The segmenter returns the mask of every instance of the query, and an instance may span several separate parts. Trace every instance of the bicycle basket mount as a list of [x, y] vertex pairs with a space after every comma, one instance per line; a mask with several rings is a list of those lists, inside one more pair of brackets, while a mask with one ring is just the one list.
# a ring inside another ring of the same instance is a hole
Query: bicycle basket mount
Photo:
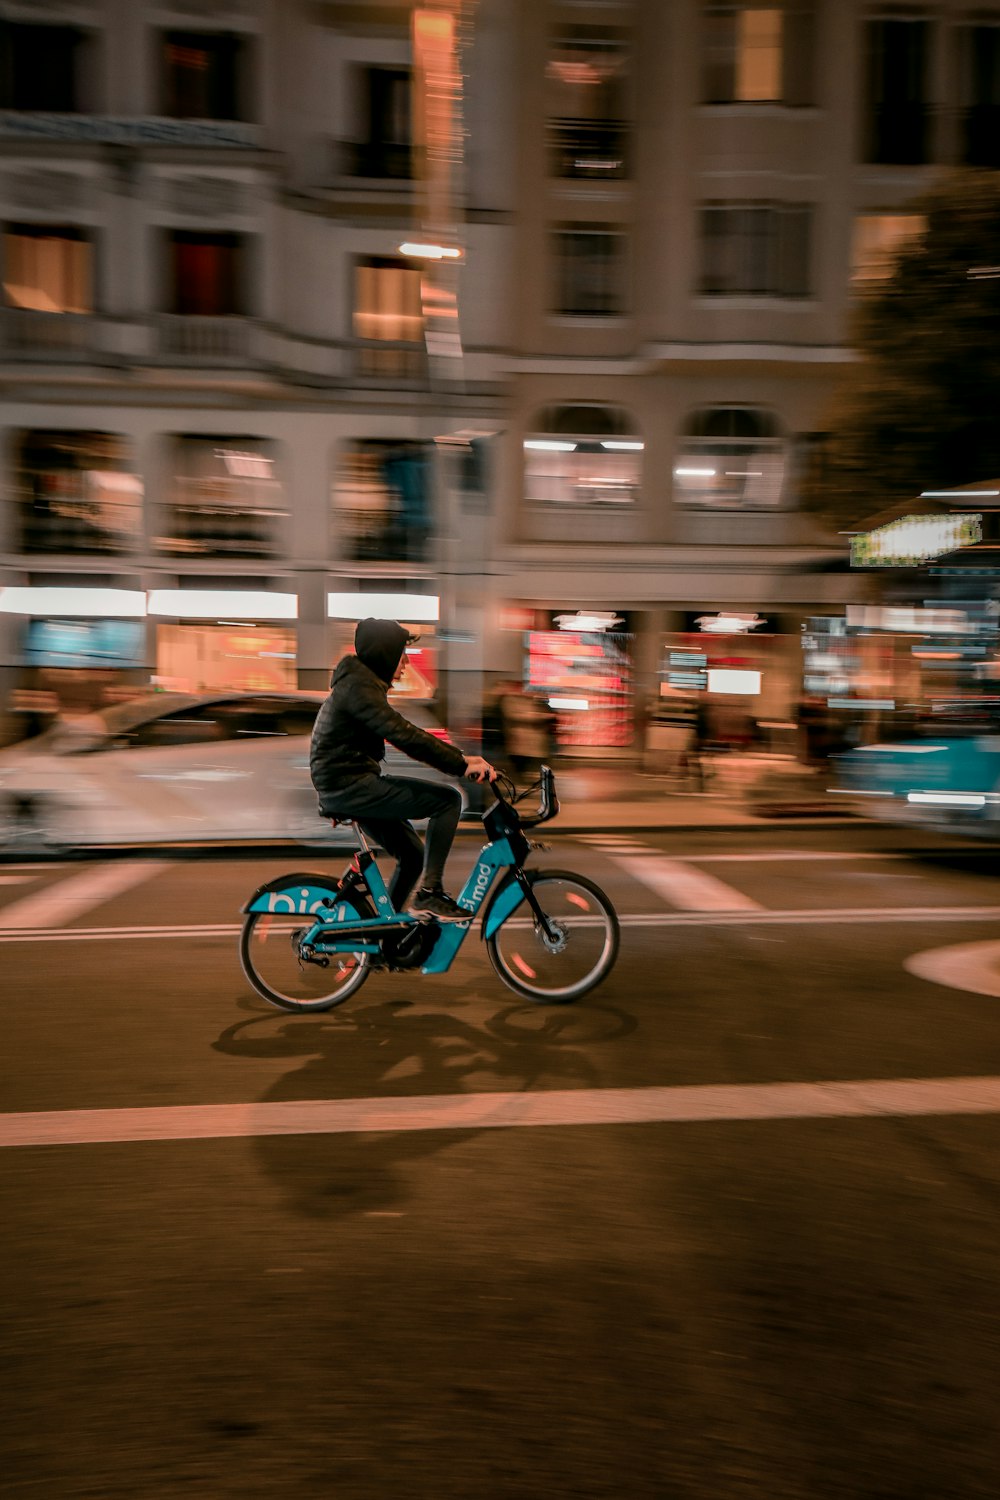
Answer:
[[487, 833], [492, 841], [508, 838], [520, 834], [521, 822], [517, 810], [509, 803], [499, 798], [484, 815], [482, 820]]

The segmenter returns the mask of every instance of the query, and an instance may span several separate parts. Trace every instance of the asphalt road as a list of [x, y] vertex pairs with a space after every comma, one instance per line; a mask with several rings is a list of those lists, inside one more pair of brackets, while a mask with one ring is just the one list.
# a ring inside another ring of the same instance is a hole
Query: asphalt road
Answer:
[[[565, 1497], [959, 1500], [998, 1493], [1000, 1357], [1000, 995], [923, 979], [903, 966], [927, 950], [994, 942], [1000, 913], [996, 852], [859, 828], [563, 838], [538, 861], [571, 866], [604, 884], [624, 918], [620, 963], [605, 986], [576, 1007], [536, 1008], [503, 989], [473, 933], [447, 977], [377, 976], [340, 1011], [293, 1018], [255, 999], [240, 974], [234, 939], [240, 901], [269, 874], [316, 861], [278, 854], [0, 867], [0, 952], [5, 1030], [0, 1200], [7, 1244], [3, 1496], [226, 1500]], [[271, 1127], [301, 1101], [344, 1105], [336, 1130]], [[53, 1130], [53, 1144], [22, 1145], [25, 1115]], [[464, 874], [475, 846], [463, 837], [454, 864]], [[83, 1140], [95, 1120], [119, 1139]]]

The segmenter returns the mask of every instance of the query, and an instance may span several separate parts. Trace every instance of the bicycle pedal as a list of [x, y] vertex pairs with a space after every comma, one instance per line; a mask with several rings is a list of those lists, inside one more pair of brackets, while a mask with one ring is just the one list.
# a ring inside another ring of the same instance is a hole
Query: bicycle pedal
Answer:
[[551, 851], [552, 845], [544, 841], [529, 841], [529, 847], [532, 851], [543, 852]]

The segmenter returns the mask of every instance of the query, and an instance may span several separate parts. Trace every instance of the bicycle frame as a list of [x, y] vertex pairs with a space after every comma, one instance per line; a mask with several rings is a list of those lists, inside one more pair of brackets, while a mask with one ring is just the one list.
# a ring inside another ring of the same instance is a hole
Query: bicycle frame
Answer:
[[[420, 919], [395, 909], [373, 854], [367, 847], [353, 858], [348, 876], [340, 882], [341, 896], [331, 897], [329, 884], [312, 885], [313, 875], [289, 875], [260, 887], [242, 909], [246, 913], [300, 915], [313, 918], [312, 925], [301, 932], [300, 945], [321, 956], [337, 953], [364, 953], [381, 956], [378, 939], [422, 925]], [[457, 901], [469, 914], [468, 921], [443, 924], [420, 972], [431, 974], [446, 973], [460, 949], [472, 923], [490, 895], [501, 872], [509, 872], [497, 889], [484, 916], [481, 937], [490, 938], [527, 898], [547, 934], [547, 920], [538, 909], [522, 865], [531, 847], [522, 832], [520, 816], [498, 796], [498, 802], [484, 820], [488, 832], [496, 835], [482, 847]], [[544, 820], [558, 812], [558, 801], [552, 790], [551, 771], [543, 766], [543, 812], [531, 822]], [[351, 888], [365, 890], [377, 915], [361, 917], [349, 908]]]

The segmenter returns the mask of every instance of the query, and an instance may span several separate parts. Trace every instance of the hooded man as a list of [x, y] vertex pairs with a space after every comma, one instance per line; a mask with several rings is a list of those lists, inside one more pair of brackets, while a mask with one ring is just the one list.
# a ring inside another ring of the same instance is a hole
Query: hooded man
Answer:
[[[369, 839], [398, 861], [388, 891], [396, 909], [401, 911], [422, 872], [421, 884], [411, 907], [412, 914], [447, 921], [468, 921], [469, 915], [443, 889], [444, 866], [460, 819], [462, 800], [458, 788], [415, 779], [382, 775], [380, 767], [387, 741], [416, 760], [456, 777], [469, 776], [479, 781], [495, 779], [495, 769], [480, 756], [469, 756], [412, 724], [388, 703], [388, 689], [403, 671], [405, 646], [412, 637], [397, 622], [368, 618], [357, 624], [354, 656], [344, 656], [333, 673], [330, 694], [318, 713], [311, 740], [310, 772], [323, 816], [355, 820]], [[429, 818], [425, 848], [409, 819]]]

